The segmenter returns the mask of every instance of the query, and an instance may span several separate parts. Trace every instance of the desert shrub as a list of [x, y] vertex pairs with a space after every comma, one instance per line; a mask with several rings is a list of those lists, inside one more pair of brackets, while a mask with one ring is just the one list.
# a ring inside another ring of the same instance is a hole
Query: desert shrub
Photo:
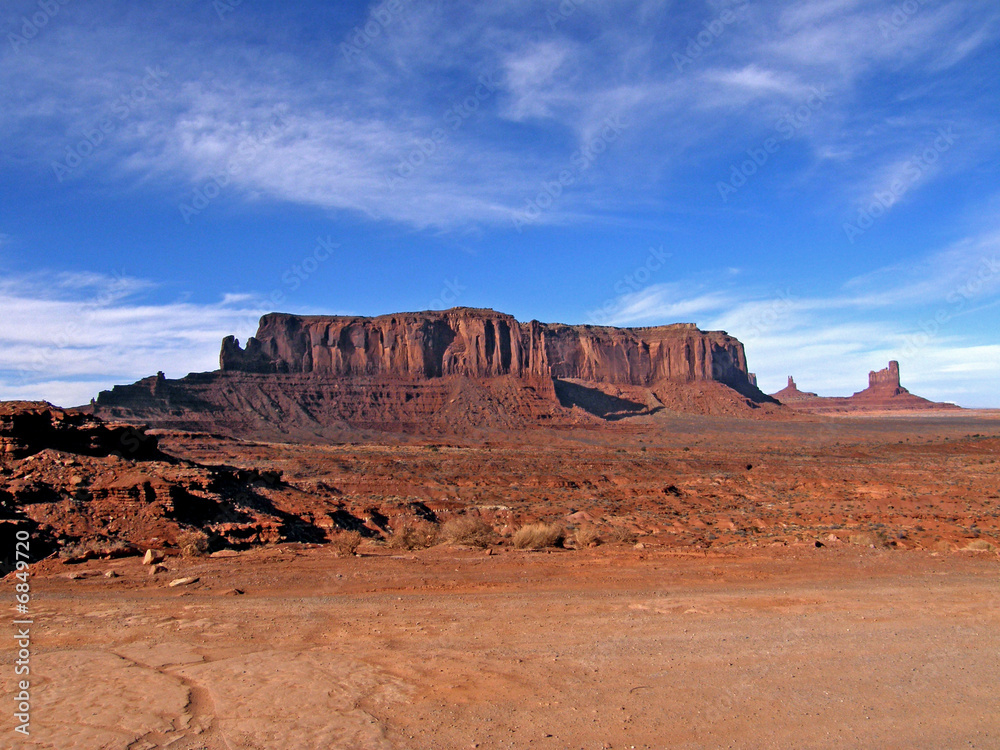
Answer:
[[330, 544], [334, 552], [337, 557], [347, 557], [355, 554], [362, 540], [361, 534], [356, 531], [341, 531], [331, 539]]
[[121, 557], [136, 553], [136, 549], [132, 544], [119, 540], [97, 539], [79, 541], [65, 545], [59, 550], [58, 555], [61, 559], [81, 561], [98, 558], [106, 558]]
[[480, 518], [472, 516], [463, 516], [450, 519], [444, 523], [441, 529], [441, 534], [447, 543], [477, 547], [487, 547], [494, 542], [496, 536], [492, 526]]
[[611, 526], [603, 535], [604, 540], [613, 544], [635, 544], [638, 538], [637, 534], [628, 528], [620, 526]]
[[199, 556], [207, 554], [210, 544], [210, 538], [205, 532], [195, 529], [179, 531], [175, 538], [176, 543], [182, 555], [187, 556]]
[[575, 529], [572, 536], [572, 539], [576, 547], [583, 549], [592, 546], [598, 546], [602, 541], [600, 533], [596, 526], [589, 524], [585, 524]]
[[388, 544], [389, 548], [407, 550], [422, 549], [432, 546], [437, 542], [438, 530], [434, 525], [427, 522], [419, 522], [405, 524], [396, 529], [389, 539]]
[[886, 535], [882, 532], [857, 532], [849, 535], [848, 540], [851, 544], [855, 544], [863, 546], [873, 546], [877, 548], [886, 547], [888, 544]]
[[984, 539], [976, 539], [971, 541], [966, 545], [965, 549], [971, 551], [993, 551], [996, 549], [995, 545]]
[[533, 523], [521, 527], [514, 533], [512, 541], [514, 546], [519, 549], [537, 549], [562, 546], [565, 539], [565, 532], [563, 528], [555, 524]]

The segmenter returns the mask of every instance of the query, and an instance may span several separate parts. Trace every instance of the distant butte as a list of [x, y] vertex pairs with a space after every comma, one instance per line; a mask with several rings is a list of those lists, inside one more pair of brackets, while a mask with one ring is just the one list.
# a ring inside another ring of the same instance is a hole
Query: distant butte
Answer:
[[900, 384], [900, 370], [898, 361], [890, 361], [888, 367], [882, 370], [869, 372], [869, 385], [867, 389], [860, 391], [849, 397], [821, 397], [814, 393], [803, 392], [798, 389], [793, 378], [789, 375], [787, 388], [772, 394], [772, 397], [793, 409], [815, 413], [900, 411], [911, 410], [948, 409], [958, 409], [957, 405], [930, 401], [912, 394]]
[[797, 386], [792, 376], [788, 376], [788, 382], [787, 387], [771, 396], [784, 404], [789, 404], [801, 401], [818, 398], [816, 393], [800, 391]]

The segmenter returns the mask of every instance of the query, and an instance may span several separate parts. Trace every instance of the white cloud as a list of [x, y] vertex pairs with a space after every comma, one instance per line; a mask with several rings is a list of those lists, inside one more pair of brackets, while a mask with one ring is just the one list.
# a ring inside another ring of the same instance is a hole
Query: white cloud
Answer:
[[597, 322], [614, 325], [661, 324], [685, 321], [696, 322], [704, 329], [726, 330], [744, 342], [751, 370], [756, 370], [762, 389], [770, 393], [782, 389], [787, 375], [794, 375], [801, 389], [827, 395], [849, 395], [866, 387], [868, 370], [883, 368], [890, 359], [900, 360], [905, 378], [917, 394], [940, 400], [956, 400], [972, 406], [996, 406], [995, 375], [1000, 345], [992, 342], [997, 328], [986, 323], [978, 334], [954, 321], [973, 312], [981, 320], [1000, 303], [1000, 234], [988, 230], [908, 265], [893, 266], [847, 281], [838, 293], [822, 296], [802, 296], [789, 289], [763, 294], [737, 286], [731, 276], [725, 290], [706, 292], [699, 282], [659, 284], [621, 296], [601, 313], [607, 317]]
[[720, 84], [734, 94], [748, 101], [755, 98], [776, 95], [788, 97], [804, 96], [811, 90], [800, 83], [790, 74], [763, 69], [755, 64], [751, 64], [736, 70], [714, 70], [706, 72], [703, 77], [706, 82]]
[[6, 322], [0, 332], [0, 348], [5, 351], [0, 376], [0, 399], [42, 399], [68, 406], [83, 403], [102, 389], [163, 371], [173, 378], [192, 372], [217, 369], [221, 338], [232, 333], [244, 339], [255, 331], [258, 317], [267, 311], [245, 295], [229, 295], [218, 303], [198, 304], [183, 302], [144, 305], [136, 296], [152, 286], [143, 280], [86, 274], [60, 277], [63, 281], [45, 290], [37, 277], [7, 278], [0, 286], [0, 318]]
[[[579, 223], [607, 214], [607, 205], [652, 202], [652, 189], [677, 169], [717, 156], [723, 143], [739, 153], [774, 126], [777, 117], [819, 87], [832, 93], [821, 114], [796, 134], [818, 159], [843, 167], [831, 190], [851, 204], [890, 183], [920, 139], [912, 126], [891, 126], [863, 100], [863, 81], [904, 68], [918, 77], [967, 57], [997, 37], [996, 11], [924, 4], [889, 36], [880, 27], [893, 5], [851, 0], [797, 1], [774, 8], [755, 5], [722, 32], [689, 69], [678, 71], [669, 56], [686, 48], [688, 31], [669, 33], [690, 19], [694, 30], [713, 19], [710, 9], [673, 4], [667, 11], [650, 3], [580, 3], [569, 20], [550, 29], [544, 8], [525, 2], [461, 5], [410, 4], [353, 63], [334, 53], [321, 64], [288, 53], [268, 35], [287, 41], [279, 30], [241, 30], [239, 16], [229, 17], [231, 37], [206, 44], [202, 31], [183, 24], [178, 14], [148, 9], [93, 27], [83, 6], [65, 6], [59, 22], [17, 54], [6, 51], [0, 71], [0, 137], [23, 162], [38, 161], [43, 171], [98, 123], [112, 115], [116, 129], [74, 173], [121, 184], [126, 175], [138, 184], [155, 177], [183, 200], [242, 152], [276, 112], [285, 124], [230, 175], [231, 191], [249, 201], [267, 199], [311, 205], [427, 228], [506, 223], [527, 197], [566, 166], [571, 153], [592, 138], [608, 115], [629, 118], [628, 147], [616, 143], [577, 190], [569, 190], [538, 221]], [[940, 96], [916, 96], [902, 83], [893, 95], [909, 102], [923, 123], [939, 122], [955, 106]], [[115, 119], [113, 104], [143, 80], [150, 60], [161, 61], [165, 77], [142, 101], [130, 102], [124, 120]], [[501, 82], [456, 129], [444, 113], [476, 91], [480, 75], [497, 76]], [[993, 115], [962, 104], [962, 132], [983, 132]], [[986, 139], [962, 141], [961, 149], [992, 148]], [[926, 171], [916, 188], [939, 178], [937, 168]], [[439, 127], [446, 137], [427, 147]], [[396, 182], [400, 164], [409, 176]]]
[[663, 283], [652, 285], [643, 289], [620, 296], [612, 308], [603, 311], [601, 319], [593, 321], [602, 325], [621, 326], [634, 326], [664, 321], [693, 321], [695, 317], [707, 312], [722, 309], [735, 302], [730, 296], [716, 292], [710, 292], [692, 295], [689, 286], [681, 283]]
[[535, 44], [529, 47], [510, 54], [504, 62], [504, 84], [512, 99], [505, 112], [508, 117], [516, 120], [551, 117], [559, 106], [568, 95], [568, 91], [563, 87], [564, 83], [557, 74], [574, 56], [574, 48], [565, 42], [548, 41]]

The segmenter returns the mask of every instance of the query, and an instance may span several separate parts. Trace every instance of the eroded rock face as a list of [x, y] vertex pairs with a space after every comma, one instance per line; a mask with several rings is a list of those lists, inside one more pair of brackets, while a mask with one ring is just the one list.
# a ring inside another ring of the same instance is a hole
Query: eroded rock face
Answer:
[[519, 322], [511, 316], [490, 310], [456, 308], [451, 310], [395, 314], [375, 317], [264, 315], [257, 333], [243, 348], [233, 336], [223, 340], [219, 372], [193, 373], [177, 381], [151, 377], [101, 392], [91, 410], [109, 418], [142, 421], [160, 428], [205, 431], [259, 439], [346, 440], [355, 429], [430, 434], [460, 434], [483, 429], [525, 429], [537, 425], [574, 424], [593, 415], [608, 422], [628, 416], [648, 416], [663, 410], [743, 416], [765, 414], [778, 404], [760, 391], [748, 373], [742, 343], [724, 332], [704, 332], [689, 324], [641, 328], [619, 328]]
[[0, 453], [19, 458], [33, 454], [47, 448], [95, 456], [117, 455], [133, 459], [149, 459], [159, 455], [156, 437], [146, 434], [146, 427], [104, 421], [90, 415], [59, 408], [45, 402], [0, 402]]
[[192, 529], [203, 533], [214, 545], [244, 545], [281, 541], [319, 541], [325, 535], [309, 521], [282, 510], [282, 503], [303, 494], [282, 481], [278, 471], [205, 465], [161, 453], [156, 436], [146, 434], [145, 426], [111, 422], [77, 411], [58, 408], [44, 402], [0, 402], [0, 542], [9, 543], [0, 554], [0, 576], [13, 568], [13, 530], [21, 528], [31, 531], [33, 553], [43, 556], [60, 547], [87, 546], [89, 553], [109, 555], [151, 545], [157, 540], [173, 543]]
[[221, 370], [254, 373], [309, 373], [338, 376], [365, 376], [384, 375], [424, 379], [458, 375], [480, 379], [508, 375], [529, 379], [579, 379], [603, 383], [647, 385], [663, 380], [715, 380], [736, 387], [751, 386], [742, 343], [723, 332], [703, 332], [690, 324], [640, 328], [619, 328], [519, 322], [511, 316], [489, 310], [455, 308], [450, 310], [388, 315], [372, 318], [335, 316], [298, 316], [275, 313], [262, 317], [257, 335], [242, 348], [232, 336], [224, 340], [220, 360]]

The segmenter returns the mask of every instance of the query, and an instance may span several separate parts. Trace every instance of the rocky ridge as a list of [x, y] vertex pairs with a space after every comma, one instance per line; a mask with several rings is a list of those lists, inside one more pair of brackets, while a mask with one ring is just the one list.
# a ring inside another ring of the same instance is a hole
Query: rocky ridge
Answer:
[[302, 493], [283, 482], [278, 472], [211, 465], [179, 459], [160, 451], [157, 436], [148, 434], [144, 426], [105, 422], [97, 417], [39, 402], [0, 402], [0, 536], [7, 551], [0, 563], [4, 573], [12, 567], [15, 529], [30, 529], [32, 554], [43, 556], [57, 549], [74, 549], [82, 556], [127, 554], [145, 546], [181, 545], [185, 535], [207, 548], [284, 541], [320, 541], [326, 535], [308, 520], [282, 509]]

